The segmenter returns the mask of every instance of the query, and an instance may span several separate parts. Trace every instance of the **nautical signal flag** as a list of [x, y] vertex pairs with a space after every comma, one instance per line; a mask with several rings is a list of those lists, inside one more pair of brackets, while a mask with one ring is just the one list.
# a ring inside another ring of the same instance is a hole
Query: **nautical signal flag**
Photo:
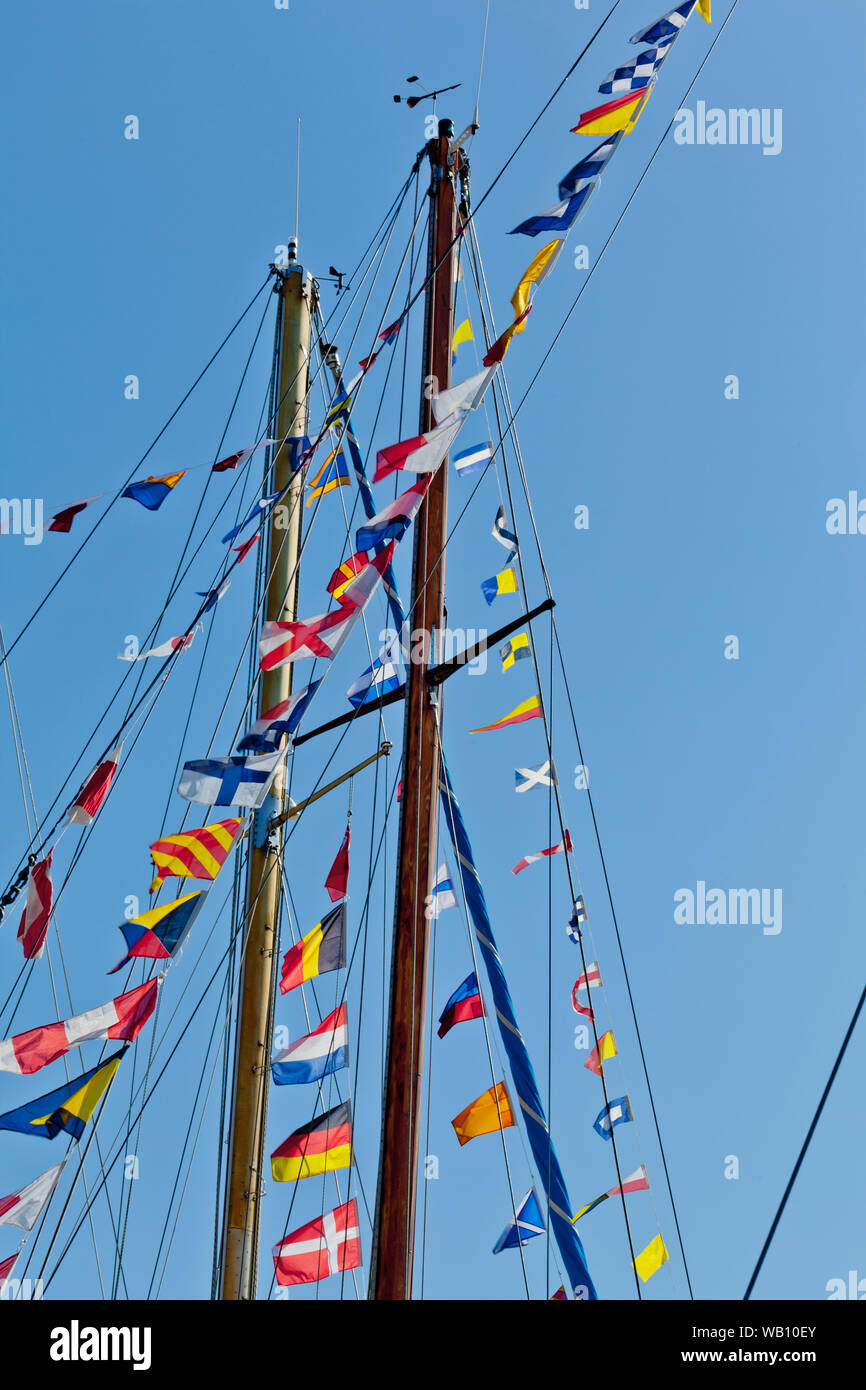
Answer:
[[512, 230], [510, 234], [522, 234], [532, 236], [548, 231], [567, 232], [582, 216], [590, 199], [595, 191], [594, 185], [587, 184], [571, 195], [549, 208], [525, 220]]
[[255, 809], [261, 807], [286, 751], [278, 749], [260, 755], [194, 760], [184, 764], [177, 790], [179, 795], [191, 802], [212, 806], [238, 806]]
[[275, 1054], [271, 1062], [274, 1085], [305, 1084], [322, 1078], [348, 1066], [348, 1029], [347, 1006], [344, 1002], [323, 1020], [319, 1027]]
[[259, 531], [247, 540], [243, 542], [238, 546], [233, 548], [233, 553], [237, 553], [238, 557], [237, 564], [240, 564], [249, 552], [257, 543], [260, 537]]
[[609, 1030], [600, 1036], [583, 1066], [597, 1076], [603, 1076], [603, 1063], [614, 1056], [618, 1055], [613, 1032]]
[[348, 1167], [352, 1160], [352, 1127], [350, 1102], [344, 1102], [294, 1131], [271, 1155], [272, 1174], [275, 1182], [293, 1181]]
[[633, 1118], [628, 1096], [623, 1096], [608, 1103], [599, 1114], [593, 1124], [593, 1128], [604, 1140], [610, 1140], [613, 1128], [622, 1123], [631, 1122]]
[[261, 752], [278, 747], [283, 735], [292, 736], [321, 682], [315, 681], [302, 688], [264, 713], [253, 725], [237, 746], [238, 753]]
[[481, 402], [488, 386], [498, 368], [494, 365], [431, 396], [431, 404], [434, 417], [437, 422], [445, 422], [450, 416], [464, 413], [474, 410]]
[[581, 1217], [609, 1198], [623, 1193], [627, 1194], [642, 1190], [649, 1190], [649, 1182], [646, 1167], [642, 1164], [635, 1172], [624, 1178], [621, 1185], [617, 1185], [605, 1193], [579, 1209], [572, 1219], [574, 1225]]
[[[387, 327], [378, 335], [377, 342], [381, 341], [384, 345], [392, 345], [398, 337], [402, 322], [402, 317]], [[359, 360], [359, 364], [362, 368], [362, 375], [373, 365], [378, 356], [378, 351], [375, 351], [368, 356]]]
[[528, 721], [533, 718], [540, 717], [541, 713], [539, 697], [536, 695], [524, 701], [508, 714], [488, 726], [484, 726], [469, 731], [472, 733], [491, 731]]
[[228, 819], [160, 839], [149, 846], [157, 872], [151, 891], [160, 881], [173, 876], [213, 880], [236, 842], [243, 823], [241, 819]]
[[503, 360], [512, 339], [515, 334], [522, 331], [525, 326], [525, 321], [532, 308], [529, 304], [517, 318], [503, 332], [490, 347], [482, 360], [484, 366], [489, 367], [497, 365]]
[[379, 657], [369, 665], [347, 690], [346, 695], [351, 704], [357, 708], [369, 701], [371, 702], [399, 688], [401, 683], [396, 657], [399, 644], [395, 641], [381, 651]]
[[420, 508], [432, 480], [432, 474], [422, 478], [360, 527], [356, 534], [356, 544], [359, 549], [369, 549], [390, 540], [399, 541], [411, 524]]
[[324, 885], [332, 903], [346, 897], [348, 889], [349, 861], [349, 851], [351, 835], [351, 827], [347, 825], [346, 831], [335, 859], [328, 874]]
[[343, 644], [356, 615], [341, 607], [307, 620], [281, 621], [267, 621], [263, 624], [259, 643], [260, 669], [267, 671], [295, 660], [312, 658], [331, 659]]
[[504, 508], [500, 505], [497, 511], [492, 532], [493, 537], [509, 551], [508, 561], [509, 563], [518, 555], [518, 547], [516, 535], [507, 529]]
[[0, 1042], [0, 1071], [22, 1074], [32, 1074], [69, 1052], [72, 1048], [88, 1041], [122, 1040], [128, 1042], [134, 1041], [155, 1009], [159, 979], [153, 979], [113, 999], [108, 1003], [64, 1021], [37, 1027]]
[[475, 1137], [509, 1127], [514, 1127], [515, 1122], [507, 1091], [504, 1082], [499, 1082], [476, 1099], [451, 1121], [461, 1147]]
[[369, 562], [369, 555], [367, 551], [358, 551], [340, 564], [333, 573], [326, 587], [329, 594], [339, 601], [344, 592]]
[[429, 431], [378, 451], [373, 482], [378, 482], [398, 470], [405, 470], [419, 474], [433, 474], [439, 467], [465, 420], [466, 416], [462, 413], [454, 417], [450, 417]]
[[580, 925], [588, 920], [583, 896], [579, 895], [575, 902], [572, 913], [566, 928], [567, 936], [577, 945], [581, 939]]
[[558, 190], [561, 199], [567, 199], [588, 183], [598, 179], [623, 138], [623, 132], [618, 132], [600, 145], [571, 169], [560, 182]]
[[553, 787], [557, 784], [556, 772], [551, 761], [547, 760], [538, 767], [521, 767], [515, 769], [515, 791], [522, 794], [535, 787]]
[[443, 1038], [455, 1024], [483, 1016], [484, 1011], [476, 974], [472, 972], [462, 983], [448, 1000], [439, 1019], [438, 1037]]
[[63, 1162], [51, 1167], [20, 1190], [0, 1198], [0, 1225], [11, 1225], [26, 1232], [32, 1229], [53, 1192], [63, 1168]]
[[[673, 9], [656, 21], [631, 37], [630, 42], [634, 44], [643, 43], [654, 43], [675, 37], [684, 26], [695, 7], [695, 0], [685, 0], [685, 2]], [[707, 23], [711, 23], [711, 0], [699, 0], [697, 10]]]
[[51, 519], [46, 529], [51, 532], [69, 533], [74, 517], [94, 502], [99, 499], [105, 494], [100, 494], [95, 496], [80, 500], [57, 512]]
[[306, 503], [308, 508], [314, 500], [329, 493], [337, 488], [350, 485], [350, 476], [348, 466], [342, 449], [335, 449], [327, 458], [313, 480], [307, 483], [311, 491]]
[[456, 363], [458, 350], [461, 345], [468, 342], [473, 342], [474, 338], [470, 319], [466, 317], [455, 329], [452, 338], [452, 365]]
[[650, 86], [636, 92], [624, 94], [602, 105], [583, 112], [577, 125], [571, 129], [573, 133], [592, 135], [631, 131], [636, 123], [651, 92]]
[[50, 919], [53, 896], [53, 886], [51, 876], [53, 847], [43, 859], [32, 866], [28, 883], [26, 903], [18, 928], [17, 938], [21, 943], [25, 959], [36, 959], [41, 956]]
[[579, 1014], [592, 1020], [594, 1016], [592, 1008], [581, 1003], [579, 995], [581, 990], [601, 987], [602, 981], [599, 968], [597, 962], [592, 962], [578, 978], [573, 987], [572, 994], [572, 1008]]
[[206, 900], [207, 890], [196, 890], [173, 901], [140, 914], [119, 925], [127, 946], [127, 954], [108, 974], [115, 973], [132, 960], [138, 959], [163, 961], [172, 958], [183, 944], [195, 918]]
[[664, 1243], [662, 1236], [658, 1233], [645, 1249], [637, 1255], [632, 1264], [643, 1282], [647, 1282], [658, 1269], [669, 1260], [669, 1254]]
[[193, 631], [183, 636], [175, 636], [156, 647], [134, 654], [124, 652], [118, 654], [117, 659], [133, 662], [152, 657], [168, 657], [178, 650], [189, 647], [194, 639], [195, 633], [198, 629], [198, 625]]
[[53, 1139], [62, 1131], [75, 1139], [80, 1139], [87, 1123], [111, 1082], [129, 1044], [95, 1067], [53, 1091], [0, 1116], [0, 1129]]
[[510, 669], [516, 661], [531, 658], [531, 648], [528, 635], [524, 633], [511, 638], [498, 650], [502, 664], [502, 671], [504, 672]]
[[457, 901], [447, 863], [442, 863], [437, 870], [430, 893], [426, 898], [425, 917], [430, 920], [438, 917], [445, 909], [456, 906]]
[[20, 1251], [16, 1253], [0, 1262], [0, 1293], [4, 1288], [10, 1277], [13, 1269], [18, 1259]]
[[246, 527], [250, 522], [260, 519], [263, 513], [283, 495], [278, 491], [256, 500], [247, 516], [238, 524], [222, 537], [221, 543], [228, 544], [235, 539]]
[[120, 496], [130, 498], [138, 502], [147, 509], [154, 511], [158, 509], [184, 475], [186, 470], [175, 473], [157, 477], [151, 476], [144, 480], [134, 482], [124, 489]]
[[518, 874], [531, 864], [544, 858], [563, 852], [572, 853], [573, 847], [569, 831], [566, 828], [564, 840], [555, 845], [524, 857], [512, 870], [513, 874]]
[[207, 601], [200, 611], [202, 616], [213, 609], [225, 594], [230, 586], [231, 581], [227, 579], [222, 585], [205, 591], [196, 591], [197, 595], [207, 600]]
[[343, 968], [346, 963], [346, 905], [344, 901], [330, 911], [320, 922], [286, 953], [282, 965], [280, 990], [283, 994], [318, 975]]
[[116, 773], [122, 748], [122, 742], [117, 744], [110, 754], [91, 774], [73, 802], [66, 817], [66, 824], [87, 825], [91, 823], [107, 796]]
[[544, 1234], [547, 1229], [534, 1188], [528, 1192], [519, 1205], [515, 1214], [493, 1248], [493, 1253], [499, 1253], [506, 1248], [515, 1248], [525, 1245], [531, 1238]]
[[357, 1202], [353, 1199], [304, 1225], [285, 1237], [272, 1248], [277, 1282], [281, 1287], [317, 1282], [332, 1275], [360, 1267], [362, 1261]]
[[481, 587], [482, 593], [488, 605], [492, 604], [495, 598], [503, 594], [515, 593], [519, 591], [518, 577], [514, 569], [509, 567], [492, 577], [482, 582]]
[[486, 466], [492, 459], [494, 451], [492, 441], [488, 440], [481, 444], [472, 446], [453, 455], [453, 462], [457, 476], [466, 476]]
[[646, 50], [626, 64], [613, 70], [600, 84], [599, 91], [603, 94], [611, 94], [639, 90], [645, 87], [653, 77], [669, 52], [672, 39], [668, 39], [664, 43]]
[[277, 439], [263, 439], [253, 446], [242, 450], [219, 461], [212, 466], [211, 471], [215, 473], [237, 469], [249, 460], [259, 447], [271, 445], [276, 445], [281, 442]]

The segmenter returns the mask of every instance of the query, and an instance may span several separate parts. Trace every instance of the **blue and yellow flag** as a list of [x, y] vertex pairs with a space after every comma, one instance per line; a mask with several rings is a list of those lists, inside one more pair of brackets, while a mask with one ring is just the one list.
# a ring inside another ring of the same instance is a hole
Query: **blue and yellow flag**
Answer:
[[79, 1140], [87, 1123], [111, 1082], [127, 1048], [124, 1047], [96, 1067], [51, 1092], [0, 1116], [0, 1129], [35, 1135], [51, 1139], [64, 1132]]
[[341, 449], [332, 452], [325, 461], [315, 478], [308, 484], [311, 489], [306, 505], [308, 506], [317, 498], [328, 493], [336, 488], [350, 485], [350, 477], [347, 463]]

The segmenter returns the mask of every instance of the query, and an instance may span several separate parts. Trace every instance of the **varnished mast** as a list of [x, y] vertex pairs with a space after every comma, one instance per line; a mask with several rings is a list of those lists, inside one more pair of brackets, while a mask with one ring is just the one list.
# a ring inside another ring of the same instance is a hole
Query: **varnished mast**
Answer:
[[[279, 908], [282, 829], [268, 826], [285, 808], [285, 777], [281, 769], [262, 808], [256, 814], [250, 850], [246, 908], [248, 937], [243, 955], [227, 1177], [220, 1297], [225, 1300], [251, 1299], [255, 1294], [263, 1172], [276, 959], [275, 931]], [[279, 322], [279, 350], [277, 434], [281, 440], [306, 433], [311, 311], [316, 288], [310, 275], [291, 261], [277, 285], [282, 300]], [[293, 473], [287, 447], [279, 449], [266, 491], [289, 489], [272, 515], [265, 568], [268, 583], [265, 616], [269, 620], [296, 620], [302, 503], [302, 474]], [[292, 693], [292, 662], [261, 675], [259, 716]]]
[[[425, 635], [423, 660], [410, 660], [407, 687], [398, 866], [382, 1140], [370, 1295], [377, 1300], [411, 1299], [427, 957], [427, 922], [424, 902], [431, 888], [439, 763], [435, 714], [426, 680], [431, 632], [443, 629], [444, 548], [446, 539], [448, 459], [437, 470], [416, 521], [410, 628]], [[425, 383], [421, 413], [421, 432], [434, 426], [430, 394], [450, 386], [452, 305], [454, 280], [459, 153], [448, 150], [454, 123], [443, 119], [428, 149], [431, 171], [428, 273], [425, 308]], [[419, 644], [412, 639], [408, 648], [415, 653]]]

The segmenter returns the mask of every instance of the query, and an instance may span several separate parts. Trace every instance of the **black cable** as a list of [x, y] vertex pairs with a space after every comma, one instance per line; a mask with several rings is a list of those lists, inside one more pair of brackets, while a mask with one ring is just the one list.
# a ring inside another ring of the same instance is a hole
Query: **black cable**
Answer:
[[756, 1264], [744, 1295], [744, 1301], [748, 1301], [753, 1289], [794, 1185], [829, 1094], [855, 1028], [866, 999], [866, 985], [864, 987], [831, 1071], [804, 1141]]

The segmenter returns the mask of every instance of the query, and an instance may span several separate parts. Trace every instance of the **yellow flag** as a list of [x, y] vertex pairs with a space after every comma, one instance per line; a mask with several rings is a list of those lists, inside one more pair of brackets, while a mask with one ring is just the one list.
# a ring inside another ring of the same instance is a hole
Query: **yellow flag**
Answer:
[[659, 1233], [649, 1244], [633, 1261], [633, 1265], [643, 1282], [647, 1282], [660, 1267], [669, 1260], [669, 1255], [661, 1235]]
[[557, 239], [543, 247], [536, 255], [521, 278], [511, 300], [515, 321], [514, 333], [519, 333], [525, 330], [526, 322], [516, 323], [527, 308], [530, 290], [533, 284], [539, 284], [552, 269], [564, 243], [563, 239]]
[[500, 1082], [477, 1098], [451, 1121], [461, 1146], [474, 1137], [508, 1127], [514, 1126], [515, 1122], [504, 1083]]
[[582, 113], [578, 125], [572, 128], [570, 132], [590, 135], [603, 134], [612, 134], [621, 131], [629, 132], [633, 129], [653, 89], [652, 83], [644, 89], [635, 93], [628, 93], [602, 105]]
[[711, 23], [711, 0], [698, 0], [697, 10], [708, 24]]
[[456, 356], [457, 350], [463, 343], [475, 341], [470, 320], [467, 318], [458, 325], [454, 332], [452, 340], [452, 357]]

